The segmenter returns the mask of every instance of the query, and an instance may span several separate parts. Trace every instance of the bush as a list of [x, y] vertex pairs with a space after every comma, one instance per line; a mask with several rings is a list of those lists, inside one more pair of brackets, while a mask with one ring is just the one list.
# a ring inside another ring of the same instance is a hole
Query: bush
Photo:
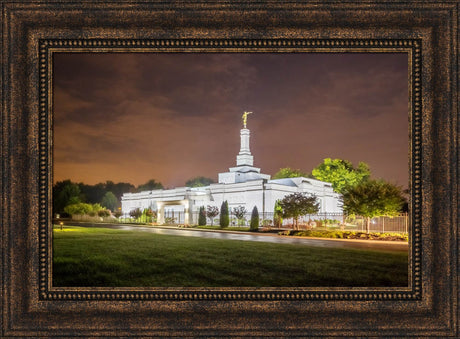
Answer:
[[228, 205], [227, 201], [224, 201], [221, 206], [220, 215], [220, 220], [219, 220], [221, 229], [229, 226], [229, 212]]
[[131, 210], [129, 214], [132, 218], [137, 219], [142, 215], [142, 211], [138, 208], [137, 208], [133, 210]]
[[176, 218], [171, 217], [167, 217], [165, 218], [165, 222], [164, 224], [168, 225], [175, 224], [176, 222]]
[[250, 231], [253, 232], [254, 232], [258, 231], [259, 223], [259, 215], [258, 210], [256, 206], [255, 205], [252, 211], [250, 225]]
[[108, 217], [112, 214], [111, 213], [110, 211], [106, 209], [101, 209], [103, 210], [99, 210], [97, 213], [99, 217]]
[[201, 206], [199, 210], [198, 225], [202, 226], [206, 225], [206, 214], [204, 206]]

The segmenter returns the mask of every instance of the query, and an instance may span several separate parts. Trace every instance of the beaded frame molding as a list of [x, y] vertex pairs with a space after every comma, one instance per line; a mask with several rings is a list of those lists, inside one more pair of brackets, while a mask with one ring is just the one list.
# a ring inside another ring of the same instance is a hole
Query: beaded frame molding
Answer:
[[[111, 39], [83, 40], [66, 40], [40, 40], [39, 68], [40, 72], [39, 156], [40, 160], [39, 187], [40, 222], [39, 229], [40, 263], [40, 298], [55, 300], [224, 300], [313, 300], [318, 299], [333, 300], [419, 300], [421, 296], [421, 177], [422, 170], [421, 156], [421, 42], [417, 40], [370, 40], [334, 39], [258, 39], [248, 40], [216, 39], [118, 40]], [[328, 52], [354, 52], [405, 53], [408, 57], [411, 101], [410, 126], [412, 138], [411, 149], [411, 166], [413, 173], [411, 187], [412, 194], [410, 243], [409, 286], [400, 288], [338, 288], [326, 290], [319, 288], [261, 288], [243, 291], [239, 288], [168, 288], [167, 292], [162, 289], [140, 290], [135, 288], [112, 292], [102, 289], [97, 289], [73, 288], [52, 287], [52, 228], [50, 224], [49, 206], [45, 203], [51, 200], [49, 188], [52, 182], [52, 160], [49, 156], [52, 152], [51, 136], [53, 115], [52, 110], [52, 62], [54, 53], [105, 53], [114, 51], [135, 53], [150, 52], [218, 52], [222, 53], [255, 52], [297, 53]]]
[[[2, 299], [1, 336], [207, 336], [400, 336], [458, 336], [458, 174], [458, 1], [439, 3], [427, 1], [392, 2], [376, 1], [321, 2], [311, 1], [276, 2], [268, 1], [241, 2], [217, 1], [178, 2], [173, 5], [159, 1], [115, 1], [111, 4], [63, 1], [24, 1], [19, 3], [2, 0], [2, 7], [2, 182], [1, 218], [2, 226]], [[53, 287], [52, 282], [52, 231], [51, 222], [53, 159], [53, 54], [64, 53], [148, 52], [303, 53], [327, 52], [382, 53], [407, 53], [409, 68], [409, 126], [410, 200], [409, 285], [401, 288], [269, 288], [121, 288]]]

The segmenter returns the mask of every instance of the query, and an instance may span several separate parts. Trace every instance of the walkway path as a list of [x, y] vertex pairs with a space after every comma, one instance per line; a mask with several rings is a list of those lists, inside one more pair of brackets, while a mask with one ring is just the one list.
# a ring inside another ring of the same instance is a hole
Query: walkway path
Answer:
[[374, 250], [395, 251], [408, 252], [408, 244], [405, 242], [366, 240], [333, 239], [321, 238], [311, 238], [287, 236], [281, 236], [271, 233], [265, 233], [251, 234], [240, 232], [213, 230], [183, 229], [172, 227], [153, 227], [135, 226], [123, 224], [91, 224], [75, 223], [76, 226], [91, 227], [100, 227], [124, 230], [148, 232], [152, 233], [169, 235], [184, 236], [218, 239], [235, 240], [263, 242], [282, 244], [297, 244], [320, 247], [343, 248], [356, 248]]

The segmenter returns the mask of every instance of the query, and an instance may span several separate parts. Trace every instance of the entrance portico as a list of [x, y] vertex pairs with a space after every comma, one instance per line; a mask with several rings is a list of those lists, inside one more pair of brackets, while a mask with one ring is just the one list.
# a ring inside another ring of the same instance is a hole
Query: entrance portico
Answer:
[[165, 206], [177, 205], [184, 206], [184, 224], [186, 225], [190, 224], [190, 202], [187, 198], [182, 200], [176, 200], [160, 201], [156, 201], [157, 207], [157, 220], [158, 224], [164, 224], [165, 222]]

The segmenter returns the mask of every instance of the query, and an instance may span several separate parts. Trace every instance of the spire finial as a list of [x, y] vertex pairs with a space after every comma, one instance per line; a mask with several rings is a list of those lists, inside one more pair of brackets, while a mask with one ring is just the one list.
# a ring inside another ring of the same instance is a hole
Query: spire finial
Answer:
[[243, 126], [246, 130], [247, 122], [247, 117], [248, 115], [254, 113], [252, 112], [244, 112], [242, 116], [243, 124]]

